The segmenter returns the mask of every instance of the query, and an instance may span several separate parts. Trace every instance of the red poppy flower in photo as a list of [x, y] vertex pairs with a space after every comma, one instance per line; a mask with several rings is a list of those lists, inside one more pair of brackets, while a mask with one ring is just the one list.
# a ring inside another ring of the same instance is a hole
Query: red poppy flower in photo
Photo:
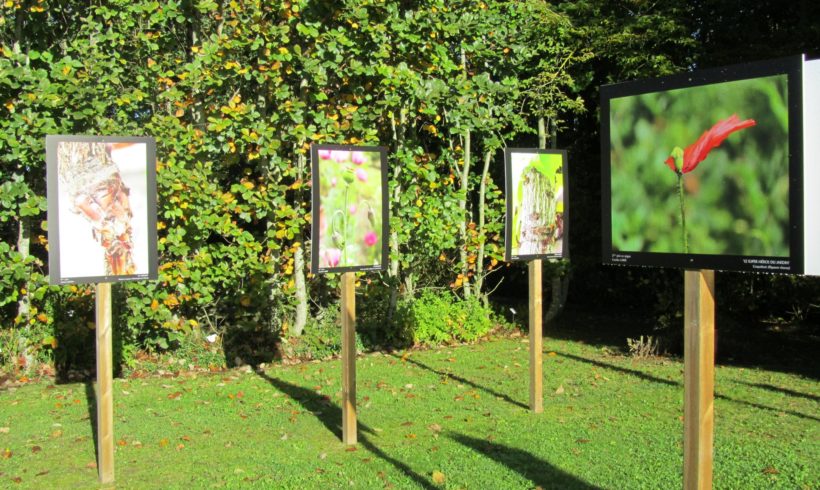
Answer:
[[737, 115], [733, 114], [729, 118], [719, 121], [711, 128], [703, 133], [696, 141], [681, 152], [679, 148], [673, 150], [672, 155], [665, 160], [666, 165], [675, 172], [680, 174], [690, 172], [696, 168], [699, 163], [705, 159], [711, 150], [717, 147], [731, 134], [736, 131], [756, 125], [756, 121], [752, 119], [748, 119], [740, 121]]

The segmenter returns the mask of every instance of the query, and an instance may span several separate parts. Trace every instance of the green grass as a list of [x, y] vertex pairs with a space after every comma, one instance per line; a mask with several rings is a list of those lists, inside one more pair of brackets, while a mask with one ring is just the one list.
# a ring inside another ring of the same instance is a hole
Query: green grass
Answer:
[[[116, 484], [117, 488], [447, 488], [674, 489], [682, 487], [682, 362], [666, 360], [633, 360], [578, 342], [545, 339], [544, 375], [545, 413], [528, 412], [527, 344], [519, 339], [505, 339], [470, 346], [413, 352], [408, 356], [370, 355], [358, 358], [359, 445], [351, 452], [340, 441], [340, 364], [338, 360], [267, 369], [263, 374], [238, 370], [214, 374], [115, 380]], [[717, 381], [714, 488], [820, 488], [820, 391], [816, 380], [765, 370], [718, 367]], [[0, 392], [0, 488], [97, 488], [90, 384], [77, 383], [56, 385], [40, 382]]]

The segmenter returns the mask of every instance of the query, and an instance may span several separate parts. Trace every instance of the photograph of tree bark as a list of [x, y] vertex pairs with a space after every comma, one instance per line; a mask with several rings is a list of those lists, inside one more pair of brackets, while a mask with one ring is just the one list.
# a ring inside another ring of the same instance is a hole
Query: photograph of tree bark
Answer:
[[122, 141], [89, 141], [78, 137], [57, 142], [55, 167], [57, 208], [54, 247], [59, 259], [54, 265], [57, 282], [86, 282], [92, 278], [122, 278], [141, 277], [149, 274], [149, 227], [147, 187], [147, 146], [144, 142]]
[[565, 153], [561, 151], [517, 150], [508, 150], [506, 154], [507, 174], [507, 260], [516, 260], [531, 258], [559, 258], [564, 256], [564, 177]]

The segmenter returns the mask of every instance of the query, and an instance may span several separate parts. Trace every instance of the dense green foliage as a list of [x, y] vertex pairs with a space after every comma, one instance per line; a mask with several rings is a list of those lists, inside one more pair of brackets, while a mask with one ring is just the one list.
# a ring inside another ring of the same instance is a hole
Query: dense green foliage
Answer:
[[[567, 71], [578, 55], [567, 46], [569, 22], [539, 1], [517, 2], [331, 2], [300, 0], [282, 3], [218, 1], [115, 1], [98, 3], [15, 0], [0, 4], [0, 173], [3, 189], [0, 210], [0, 309], [1, 364], [28, 366], [73, 342], [71, 329], [82, 331], [91, 319], [93, 291], [87, 287], [48, 287], [45, 240], [44, 135], [58, 133], [156, 136], [158, 162], [160, 279], [156, 282], [132, 282], [116, 288], [116, 321], [125, 346], [167, 349], [194, 330], [234, 337], [234, 331], [302, 332], [305, 320], [299, 309], [318, 315], [334, 299], [335, 278], [310, 276], [305, 268], [311, 220], [308, 151], [310, 143], [382, 144], [390, 148], [391, 256], [388, 271], [371, 279], [385, 284], [392, 316], [398, 296], [412, 297], [417, 287], [447, 284], [464, 297], [483, 293], [481, 283], [502, 256], [501, 156], [496, 150], [521, 134], [534, 133], [538, 117], [557, 117], [580, 108], [569, 93], [573, 82]], [[489, 161], [483, 172], [476, 162], [487, 153]]]
[[[352, 488], [472, 488], [649, 489], [682, 487], [682, 362], [654, 359], [641, 361], [613, 355], [588, 343], [545, 340], [544, 414], [532, 414], [527, 408], [528, 349], [517, 338], [452, 348], [359, 357], [357, 362], [359, 443], [352, 452], [339, 442], [341, 390], [338, 361], [270, 367], [258, 373], [238, 370], [219, 373], [115, 380], [115, 455], [117, 485], [138, 488], [336, 488], [352, 484]], [[817, 422], [818, 386], [815, 380], [776, 371], [723, 366], [716, 371], [714, 489], [785, 489], [818, 488], [820, 427]], [[94, 397], [91, 383], [50, 384], [44, 382], [25, 385], [0, 397], [0, 483], [5, 488], [98, 488], [93, 429]]]
[[[599, 84], [819, 49], [815, 2], [797, 1], [786, 6], [710, 0], [663, 2], [595, 0], [563, 1], [361, 1], [293, 0], [278, 3], [222, 0], [106, 1], [11, 0], [0, 2], [0, 366], [27, 368], [49, 359], [66, 368], [89, 357], [94, 288], [47, 286], [44, 135], [58, 133], [155, 136], [158, 144], [160, 281], [127, 283], [115, 288], [116, 348], [125, 363], [140, 349], [170, 350], [215, 333], [223, 342], [229, 362], [243, 355], [242, 339], [288, 338], [313, 328], [336, 298], [337, 277], [309, 275], [310, 203], [308, 146], [312, 143], [379, 144], [389, 147], [390, 253], [387, 272], [362, 277], [360, 326], [373, 345], [401, 345], [407, 335], [396, 324], [399, 303], [408, 304], [424, 287], [450, 287], [444, 296], [483, 297], [491, 291], [518, 298], [524, 284], [521, 266], [499, 267], [503, 248], [502, 147], [537, 147], [536, 130], [542, 122], [548, 146], [569, 148], [571, 266], [549, 267], [547, 276], [572, 271], [572, 300], [602, 304], [643, 304], [651, 297], [664, 316], [675, 316], [680, 278], [675, 271], [600, 268], [600, 178], [597, 102]], [[816, 297], [801, 278], [779, 278], [788, 288], [762, 288], [777, 307], [792, 308], [796, 299]], [[747, 294], [755, 278], [743, 277], [727, 286], [734, 308], [763, 309], [757, 295]]]

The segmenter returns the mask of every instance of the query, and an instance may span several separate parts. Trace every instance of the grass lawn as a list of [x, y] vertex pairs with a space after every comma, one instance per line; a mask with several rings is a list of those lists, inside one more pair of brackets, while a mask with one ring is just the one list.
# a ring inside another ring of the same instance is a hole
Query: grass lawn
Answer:
[[[368, 355], [358, 358], [359, 445], [353, 449], [340, 443], [340, 364], [339, 360], [265, 369], [264, 373], [246, 370], [152, 378], [115, 380], [116, 486], [120, 488], [441, 488], [674, 489], [682, 487], [683, 364], [672, 360], [632, 360], [580, 342], [544, 339], [544, 414], [528, 412], [527, 341], [514, 338], [400, 355]], [[820, 388], [816, 380], [779, 372], [719, 366], [716, 381], [714, 487], [719, 489], [820, 488]], [[38, 382], [0, 392], [0, 488], [96, 488], [93, 385]]]

